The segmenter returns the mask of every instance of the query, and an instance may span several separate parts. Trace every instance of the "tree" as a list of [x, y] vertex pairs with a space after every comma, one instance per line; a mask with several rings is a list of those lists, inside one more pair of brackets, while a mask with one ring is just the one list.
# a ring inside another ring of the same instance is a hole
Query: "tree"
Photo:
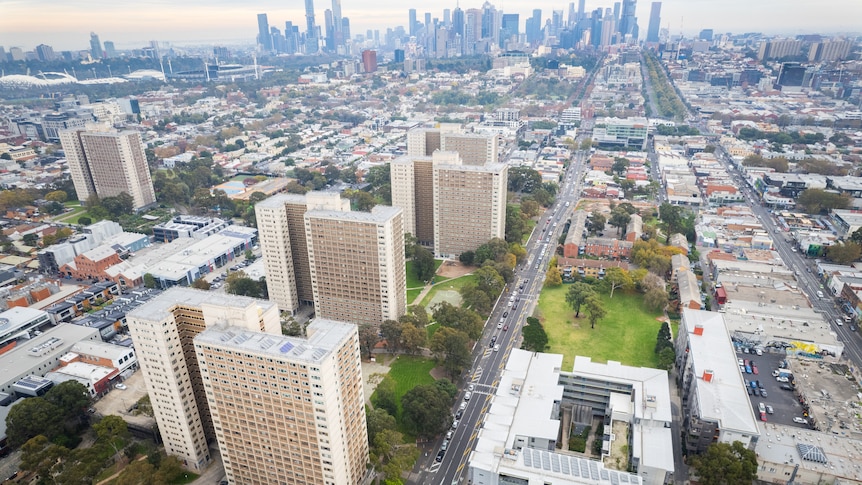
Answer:
[[523, 198], [520, 205], [520, 210], [522, 214], [530, 218], [538, 216], [540, 212], [541, 208], [535, 200], [531, 198]]
[[826, 257], [833, 262], [840, 264], [847, 264], [859, 259], [862, 254], [862, 246], [852, 241], [840, 242], [826, 247]]
[[44, 435], [50, 440], [62, 433], [64, 412], [56, 406], [41, 398], [28, 398], [11, 408], [6, 419], [8, 441], [10, 446], [16, 447], [39, 435]]
[[853, 242], [857, 244], [862, 245], [862, 226], [855, 231], [851, 234], [850, 239]]
[[61, 190], [56, 190], [47, 193], [44, 198], [49, 201], [58, 202], [62, 204], [68, 200], [68, 195], [65, 191]]
[[488, 315], [493, 307], [493, 301], [486, 292], [479, 289], [476, 283], [470, 282], [462, 287], [459, 291], [462, 298], [462, 307], [471, 309], [482, 315]]
[[160, 463], [157, 471], [153, 478], [153, 483], [173, 483], [182, 475], [186, 473], [181, 462], [176, 456], [170, 455], [162, 459]]
[[466, 266], [470, 266], [474, 265], [475, 257], [475, 251], [465, 251], [459, 255], [459, 261]]
[[538, 319], [534, 317], [528, 317], [526, 320], [526, 325], [522, 327], [522, 333], [523, 337], [522, 344], [522, 349], [543, 353], [548, 344], [548, 337], [543, 327]]
[[589, 313], [588, 319], [589, 319], [592, 329], [594, 329], [597, 322], [606, 316], [607, 312], [602, 301], [598, 297], [596, 294], [586, 299], [585, 304]]
[[60, 411], [64, 419], [72, 419], [82, 415], [90, 402], [89, 394], [86, 387], [77, 381], [66, 381], [53, 387], [44, 395], [43, 399], [57, 407]]
[[393, 431], [397, 429], [397, 424], [395, 418], [384, 409], [380, 408], [376, 408], [366, 407], [366, 421], [369, 444], [372, 445], [377, 434], [385, 430], [391, 430]]
[[26, 246], [34, 247], [38, 244], [39, 238], [38, 234], [34, 233], [29, 233], [22, 236], [22, 241]]
[[372, 398], [374, 406], [385, 410], [392, 415], [397, 415], [397, 403], [396, 382], [389, 375], [385, 375], [378, 384]]
[[106, 197], [101, 200], [101, 206], [112, 216], [116, 219], [123, 215], [132, 213], [134, 210], [134, 200], [130, 194], [123, 192], [118, 195], [113, 197]]
[[747, 449], [741, 442], [736, 441], [732, 444], [722, 443], [714, 443], [708, 446], [705, 452], [691, 458], [691, 467], [696, 471], [698, 482], [704, 485], [725, 485], [749, 483], [756, 479], [758, 466], [756, 453], [752, 450]]
[[377, 327], [370, 324], [361, 324], [358, 329], [361, 354], [366, 358], [370, 358], [372, 351], [380, 340]]
[[562, 276], [558, 266], [556, 263], [557, 257], [552, 258], [552, 259], [548, 269], [546, 275], [544, 282], [544, 287], [557, 287], [562, 285]]
[[280, 319], [280, 323], [282, 334], [288, 336], [304, 337], [306, 334], [306, 326], [297, 321], [293, 316], [288, 313], [283, 313]]
[[665, 348], [673, 347], [671, 331], [667, 321], [663, 322], [657, 335], [656, 343], [655, 352], [658, 353]]
[[153, 275], [149, 273], [145, 273], [143, 277], [144, 286], [147, 288], [156, 288], [157, 284], [157, 283]]
[[193, 281], [191, 285], [192, 289], [193, 288], [204, 290], [208, 290], [211, 288], [211, 284], [205, 278], [201, 277], [199, 277], [199, 278]]
[[3, 152], [5, 153], [0, 154], [0, 159], [7, 160], [12, 160], [12, 155], [7, 152]]
[[434, 276], [436, 269], [433, 253], [424, 247], [417, 245], [414, 250], [413, 265], [414, 272], [418, 280], [425, 282], [430, 281]]
[[658, 368], [670, 371], [673, 367], [675, 360], [675, 352], [673, 347], [668, 347], [662, 349], [658, 354]]
[[592, 147], [592, 143], [593, 143], [591, 138], [584, 138], [580, 144], [580, 150], [588, 150]]
[[611, 267], [606, 270], [603, 282], [610, 290], [610, 298], [613, 298], [614, 289], [621, 288], [628, 289], [634, 286], [631, 276], [627, 270], [617, 267]]
[[590, 233], [595, 234], [599, 233], [603, 230], [606, 223], [606, 219], [604, 215], [594, 210], [588, 218], [587, 222], [587, 226]]
[[617, 207], [612, 212], [609, 224], [617, 228], [619, 234], [626, 228], [631, 219], [631, 215], [624, 209]]
[[46, 436], [42, 435], [37, 435], [27, 441], [22, 447], [22, 451], [20, 467], [21, 470], [35, 473], [43, 479], [45, 483], [52, 483], [51, 478], [60, 474], [62, 470], [64, 459], [70, 451], [64, 447], [50, 442]]
[[128, 430], [126, 423], [121, 417], [114, 415], [108, 415], [93, 424], [93, 429], [96, 433], [99, 443], [111, 447], [114, 451], [114, 457], [117, 457], [131, 436]]
[[485, 292], [494, 299], [500, 294], [505, 286], [505, 280], [494, 267], [486, 262], [485, 264], [473, 273], [477, 283], [477, 287], [481, 290]]
[[612, 165], [612, 171], [621, 176], [625, 172], [629, 165], [629, 160], [625, 158], [619, 157], [615, 157], [615, 160]]
[[85, 226], [92, 224], [92, 219], [86, 216], [82, 216], [77, 219], [78, 224]]
[[430, 349], [434, 354], [438, 361], [442, 362], [444, 368], [454, 380], [469, 364], [470, 360], [470, 337], [464, 332], [455, 328], [445, 327], [441, 327], [435, 332], [430, 344]]
[[654, 311], [662, 310], [667, 305], [668, 299], [668, 292], [662, 287], [654, 288], [647, 291], [644, 296], [644, 304], [650, 309]]
[[401, 336], [401, 347], [407, 352], [411, 354], [417, 354], [425, 343], [427, 334], [424, 328], [420, 328], [413, 325], [403, 325]]
[[848, 207], [850, 203], [850, 199], [848, 195], [829, 192], [822, 189], [807, 189], [800, 193], [797, 200], [797, 204], [803, 208], [807, 212], [813, 214], [820, 214], [835, 209], [844, 209]]
[[122, 472], [113, 482], [116, 485], [146, 485], [153, 482], [153, 478], [156, 473], [156, 469], [152, 464], [145, 460], [136, 460], [128, 465]]
[[582, 282], [576, 282], [569, 287], [565, 298], [567, 303], [576, 313], [575, 317], [578, 318], [581, 306], [586, 302], [588, 298], [595, 295], [595, 292], [589, 284]]
[[405, 394], [401, 400], [403, 418], [408, 427], [421, 436], [430, 437], [437, 435], [449, 428], [452, 418], [450, 410], [453, 401], [445, 391], [435, 384], [416, 386]]
[[414, 255], [416, 247], [418, 243], [418, 238], [410, 233], [405, 233], [404, 237], [405, 259], [412, 259]]
[[392, 352], [396, 352], [399, 350], [400, 346], [402, 330], [402, 323], [398, 321], [389, 319], [384, 321], [380, 327], [381, 334], [384, 340], [386, 340], [388, 349]]
[[668, 238], [672, 234], [680, 231], [682, 224], [682, 211], [681, 207], [665, 202], [660, 205], [659, 214], [660, 219], [664, 224], [666, 234]]

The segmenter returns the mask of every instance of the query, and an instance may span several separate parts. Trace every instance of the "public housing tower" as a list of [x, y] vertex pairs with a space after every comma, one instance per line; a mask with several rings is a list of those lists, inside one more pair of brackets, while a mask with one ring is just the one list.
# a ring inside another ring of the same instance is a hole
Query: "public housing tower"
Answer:
[[210, 460], [208, 442], [217, 441], [229, 483], [256, 484], [284, 483], [338, 485], [359, 483], [364, 475], [368, 452], [357, 325], [323, 319], [314, 320], [307, 329], [308, 338], [281, 336], [278, 308], [273, 302], [232, 295], [216, 295], [205, 291], [174, 287], [129, 313], [129, 326], [167, 453], [178, 456], [190, 470], [203, 470]]
[[358, 323], [379, 324], [388, 319], [396, 319], [406, 312], [406, 289], [403, 210], [394, 207], [376, 206], [369, 212], [351, 211], [347, 200], [342, 200], [337, 193], [310, 192], [304, 195], [279, 194], [256, 204], [256, 214], [270, 297], [282, 310], [294, 312], [303, 304], [314, 304], [316, 316]]
[[81, 128], [76, 128], [59, 132], [60, 140], [68, 161], [71, 175], [79, 200], [86, 201], [92, 194], [102, 198], [116, 196], [124, 192], [132, 197], [135, 211], [150, 206], [156, 202], [153, 184], [148, 166], [141, 135], [132, 131], [114, 132], [92, 131]]

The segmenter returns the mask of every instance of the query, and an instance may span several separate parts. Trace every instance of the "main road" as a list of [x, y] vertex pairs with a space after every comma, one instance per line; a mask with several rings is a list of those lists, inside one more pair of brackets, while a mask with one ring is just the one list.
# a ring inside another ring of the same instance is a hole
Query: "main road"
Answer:
[[[524, 261], [517, 266], [515, 279], [500, 296], [487, 322], [483, 335], [474, 347], [472, 364], [466, 375], [466, 384], [452, 412], [457, 416], [461, 402], [466, 404], [455, 426], [445, 454], [439, 462], [435, 459], [444, 438], [438, 439], [430, 456], [419, 461], [423, 469], [411, 479], [411, 483], [424, 484], [454, 484], [465, 483], [467, 461], [476, 441], [483, 418], [491, 403], [491, 398], [496, 390], [502, 370], [512, 349], [521, 343], [521, 329], [536, 307], [543, 284], [548, 263], [553, 256], [564, 226], [578, 200], [588, 151], [576, 151], [569, 166], [563, 176], [555, 203], [543, 214], [528, 241], [526, 247], [527, 254]], [[469, 402], [462, 400], [469, 385], [473, 388]]]
[[791, 236], [777, 222], [772, 213], [760, 204], [758, 193], [752, 189], [734, 167], [730, 157], [719, 147], [715, 153], [743, 192], [752, 210], [772, 237], [774, 246], [783, 261], [795, 274], [801, 290], [806, 294], [814, 309], [824, 317], [844, 344], [844, 356], [858, 368], [862, 367], [862, 347], [858, 336], [855, 331], [850, 331], [850, 325], [843, 325], [843, 315], [830, 291], [822, 286], [815, 261], [802, 255], [796, 248]]

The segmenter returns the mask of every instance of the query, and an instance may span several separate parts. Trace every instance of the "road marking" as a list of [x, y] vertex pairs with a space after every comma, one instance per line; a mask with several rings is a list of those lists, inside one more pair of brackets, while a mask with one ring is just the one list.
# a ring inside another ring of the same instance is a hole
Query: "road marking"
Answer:
[[439, 470], [443, 463], [433, 462], [428, 471], [431, 473], [435, 473]]

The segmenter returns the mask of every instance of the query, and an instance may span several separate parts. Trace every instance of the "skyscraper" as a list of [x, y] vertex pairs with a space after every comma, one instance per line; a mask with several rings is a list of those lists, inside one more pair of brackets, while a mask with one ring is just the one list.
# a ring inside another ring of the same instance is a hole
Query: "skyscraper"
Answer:
[[500, 47], [505, 48], [507, 42], [513, 38], [516, 42], [519, 35], [519, 14], [502, 14], [502, 26], [500, 38]]
[[659, 42], [659, 35], [661, 19], [660, 20], [661, 8], [661, 2], [652, 2], [647, 35], [646, 42]]
[[622, 10], [620, 18], [619, 31], [622, 37], [624, 38], [629, 35], [631, 36], [632, 40], [637, 40], [638, 36], [638, 30], [636, 14], [636, 0], [623, 0]]
[[460, 38], [459, 43], [459, 54], [463, 54], [464, 52], [465, 20], [464, 11], [457, 6], [452, 13], [452, 36], [457, 39]]
[[334, 40], [336, 48], [344, 45], [345, 41], [343, 34], [342, 12], [341, 5], [341, 0], [332, 0], [332, 20], [334, 31]]
[[359, 484], [365, 475], [368, 449], [357, 325], [317, 318], [308, 326], [306, 339], [256, 332], [229, 322], [209, 327], [194, 338], [194, 348], [228, 481], [237, 484], [274, 484], [278, 483], [326, 485]]
[[35, 50], [38, 57], [40, 61], [47, 62], [54, 60], [55, 56], [53, 49], [50, 45], [41, 44], [36, 46]]
[[266, 13], [257, 14], [258, 26], [259, 30], [258, 37], [258, 43], [263, 51], [268, 52], [272, 51], [273, 49], [268, 22], [267, 15]]
[[80, 200], [86, 200], [92, 195], [97, 195], [101, 198], [112, 197], [125, 193], [132, 197], [135, 210], [142, 209], [155, 203], [155, 194], [140, 133], [132, 131], [112, 132], [86, 131], [83, 127], [60, 131], [59, 137], [67, 158], [74, 186]]
[[367, 49], [363, 51], [361, 55], [363, 67], [365, 73], [374, 73], [377, 69], [377, 54], [375, 50]]
[[409, 22], [408, 29], [409, 35], [412, 37], [416, 35], [417, 25], [417, 13], [416, 9], [412, 8], [408, 10], [408, 24]]
[[110, 41], [105, 41], [104, 44], [105, 54], [107, 58], [113, 58], [117, 57], [115, 46], [114, 42]]
[[[179, 457], [190, 470], [203, 470], [210, 460], [207, 442], [216, 438], [217, 433], [231, 432], [225, 429], [215, 430], [194, 346], [193, 339], [207, 327], [216, 324], [230, 325], [239, 330], [272, 334], [274, 338], [281, 333], [278, 309], [276, 303], [233, 295], [215, 294], [199, 290], [175, 287], [170, 289], [128, 313], [128, 325], [134, 344], [140, 366], [143, 372], [155, 417], [168, 454]], [[236, 376], [237, 361], [229, 361], [231, 373]], [[232, 457], [226, 457], [226, 468]]]
[[93, 59], [102, 59], [103, 53], [102, 46], [99, 37], [95, 32], [91, 32], [90, 37], [90, 52]]
[[543, 37], [541, 33], [542, 25], [541, 19], [542, 13], [541, 9], [534, 9], [532, 12], [532, 18], [527, 19], [526, 34], [528, 43], [537, 43], [542, 41]]
[[578, 21], [582, 20], [586, 18], [585, 4], [585, 0], [579, 0], [578, 9]]
[[317, 29], [315, 23], [315, 17], [313, 0], [305, 0], [305, 11], [307, 27], [306, 34], [306, 53], [309, 54], [317, 53], [319, 49], [319, 43]]

